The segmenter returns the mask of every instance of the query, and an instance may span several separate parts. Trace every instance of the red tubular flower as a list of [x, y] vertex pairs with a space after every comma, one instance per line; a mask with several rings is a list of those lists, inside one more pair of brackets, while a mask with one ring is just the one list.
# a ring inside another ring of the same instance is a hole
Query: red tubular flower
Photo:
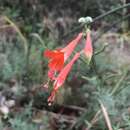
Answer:
[[60, 51], [64, 52], [64, 60], [66, 61], [70, 56], [78, 43], [81, 39], [83, 34], [84, 33], [79, 33], [77, 37], [72, 41], [64, 48]]
[[80, 52], [79, 52], [77, 53], [76, 53], [72, 60], [60, 71], [59, 75], [55, 78], [53, 91], [52, 92], [49, 98], [48, 97], [48, 102], [53, 102], [55, 98], [55, 94], [60, 87], [64, 84], [66, 78], [72, 67], [72, 66], [77, 59], [79, 58], [80, 54]]
[[50, 61], [48, 65], [49, 68], [54, 71], [58, 71], [61, 70], [64, 64], [64, 53], [59, 50], [53, 50], [55, 51], [47, 50], [44, 52], [44, 56], [50, 59]]
[[51, 50], [47, 50], [44, 52], [44, 56], [50, 59], [50, 61], [48, 65], [49, 69], [53, 70], [54, 71], [58, 71], [62, 69], [64, 65], [65, 62], [71, 54], [82, 37], [82, 33], [78, 33], [80, 34], [73, 40], [64, 48], [60, 50], [56, 50], [52, 51]]
[[92, 59], [93, 51], [92, 42], [90, 34], [90, 31], [88, 31], [87, 34], [85, 46], [84, 51], [84, 53], [90, 63], [91, 57]]

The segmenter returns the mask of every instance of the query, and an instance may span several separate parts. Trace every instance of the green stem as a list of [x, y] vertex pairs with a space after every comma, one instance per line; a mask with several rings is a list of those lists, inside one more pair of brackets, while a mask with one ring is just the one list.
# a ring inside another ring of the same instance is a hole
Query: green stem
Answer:
[[[93, 19], [93, 22], [91, 24], [98, 20], [99, 20], [103, 18], [116, 12], [124, 8], [128, 8], [130, 5], [130, 3], [124, 5], [111, 10], [101, 15], [100, 15]], [[83, 28], [85, 24], [81, 24], [76, 28], [75, 28], [69, 32], [63, 35], [62, 39], [63, 37], [63, 39], [72, 33], [73, 33]]]
[[93, 55], [91, 62], [92, 64], [92, 68], [97, 76], [97, 77], [99, 80], [100, 87], [103, 86], [103, 82], [102, 77], [99, 72], [98, 72], [96, 63], [95, 58]]
[[101, 53], [105, 50], [108, 45], [107, 44], [105, 45], [98, 51], [93, 54], [96, 55], [97, 55]]

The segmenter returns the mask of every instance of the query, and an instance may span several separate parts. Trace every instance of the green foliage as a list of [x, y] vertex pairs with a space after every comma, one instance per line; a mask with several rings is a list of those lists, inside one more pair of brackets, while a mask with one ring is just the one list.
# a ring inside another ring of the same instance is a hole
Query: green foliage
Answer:
[[[13, 2], [8, 0], [1, 1], [0, 10], [3, 15], [9, 16], [14, 21], [18, 23], [16, 27], [13, 22], [13, 29], [18, 33], [14, 34], [10, 39], [10, 33], [5, 33], [0, 34], [0, 61], [2, 61], [0, 64], [0, 86], [3, 86], [4, 82], [9, 81], [12, 79], [16, 79], [24, 84], [26, 88], [42, 84], [43, 82], [47, 82], [47, 63], [43, 56], [43, 51], [48, 48], [53, 49], [57, 46], [58, 42], [53, 42], [55, 41], [49, 39], [49, 34], [51, 33], [57, 35], [58, 26], [50, 26], [56, 24], [55, 20], [59, 17], [64, 17], [65, 11], [67, 6], [68, 14], [72, 19], [79, 16], [85, 16], [89, 14], [93, 17], [103, 13], [112, 8], [116, 7], [122, 3], [116, 0], [96, 0], [98, 1], [92, 0], [75, 1], [69, 0], [70, 1], [63, 0], [60, 4], [59, 0], [55, 0], [55, 6], [52, 6], [52, 2], [39, 0], [35, 1], [26, 1], [14, 0]], [[74, 125], [83, 124], [86, 122], [86, 126], [91, 125], [91, 121], [97, 112], [101, 109], [100, 106], [99, 101], [102, 101], [106, 108], [111, 120], [112, 124], [114, 130], [120, 130], [120, 127], [124, 126], [128, 130], [130, 129], [130, 118], [129, 114], [130, 100], [130, 85], [129, 78], [130, 80], [129, 69], [129, 63], [123, 64], [125, 57], [119, 56], [118, 46], [122, 46], [122, 43], [117, 46], [108, 46], [109, 52], [105, 50], [97, 55], [94, 56], [92, 61], [89, 66], [85, 64], [84, 59], [80, 59], [75, 65], [67, 81], [67, 86], [71, 88], [71, 94], [70, 98], [65, 101], [66, 104], [77, 105], [87, 108], [87, 112], [81, 118], [81, 122]], [[13, 130], [36, 130], [37, 128], [36, 124], [32, 123], [30, 120], [32, 116], [32, 103], [20, 114], [14, 114], [13, 117], [9, 117], [9, 122]], [[42, 108], [47, 106], [47, 101], [48, 93], [38, 92], [32, 98], [34, 104], [33, 105], [38, 108]], [[107, 129], [102, 114], [99, 114], [99, 119], [96, 126], [91, 126], [97, 130], [103, 130]], [[50, 12], [54, 18], [50, 19], [53, 21], [49, 26], [48, 30], [46, 30], [46, 26], [42, 24], [43, 17], [49, 14]], [[112, 16], [107, 17], [106, 21], [109, 22], [119, 18], [120, 14], [117, 13]], [[19, 93], [15, 94], [18, 96], [24, 95], [22, 86], [19, 86]], [[99, 41], [94, 45], [98, 44], [95, 48], [100, 50], [100, 45], [104, 43], [102, 40], [99, 45]], [[3, 121], [0, 124], [0, 129], [4, 128]], [[50, 7], [52, 11], [47, 12]], [[12, 24], [12, 23], [7, 20], [8, 24]], [[28, 4], [31, 5], [28, 9]], [[25, 37], [29, 40], [27, 42]], [[60, 37], [57, 41], [60, 39], [60, 44], [61, 42]], [[26, 47], [26, 53], [24, 52]], [[124, 55], [124, 50], [122, 50], [122, 51]], [[68, 27], [67, 31], [70, 29]], [[24, 80], [27, 78], [27, 81]], [[64, 25], [64, 21], [62, 24]], [[35, 5], [36, 7], [32, 6]], [[19, 31], [18, 26], [20, 29]], [[39, 34], [35, 33], [38, 32]]]
[[[0, 45], [1, 47], [2, 45], [5, 50], [2, 54], [1, 52], [1, 60], [2, 60], [0, 69], [1, 71], [1, 78], [4, 80], [10, 79], [10, 78], [18, 76], [19, 77], [21, 77], [24, 72], [25, 64], [24, 64], [26, 59], [25, 58], [25, 57], [21, 49], [23, 49], [18, 45], [14, 46], [13, 44], [15, 43], [9, 43], [6, 41], [5, 43]], [[18, 40], [16, 44], [20, 44], [18, 42]]]
[[24, 121], [20, 120], [22, 119], [16, 118], [12, 120], [10, 120], [10, 122], [12, 126], [13, 130], [30, 130], [28, 129], [32, 130], [36, 130], [37, 127], [33, 124], [29, 124], [26, 120]]
[[30, 130], [28, 129], [32, 130], [36, 130], [37, 128], [38, 127], [34, 124], [30, 122], [29, 124], [29, 121], [31, 118], [32, 113], [31, 110], [32, 105], [31, 104], [27, 106], [26, 106], [25, 110], [20, 114], [15, 114], [15, 117], [14, 118], [10, 118], [9, 121], [10, 125], [11, 123], [11, 128], [14, 130]]

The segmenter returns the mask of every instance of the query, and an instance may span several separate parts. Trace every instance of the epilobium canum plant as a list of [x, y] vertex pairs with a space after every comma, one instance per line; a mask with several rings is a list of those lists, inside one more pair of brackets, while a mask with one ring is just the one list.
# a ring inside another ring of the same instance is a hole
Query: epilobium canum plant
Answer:
[[[48, 77], [53, 83], [53, 88], [51, 93], [48, 99], [49, 104], [50, 103], [54, 101], [56, 93], [58, 90], [64, 83], [74, 63], [78, 60], [81, 55], [82, 52], [84, 56], [85, 54], [86, 60], [87, 58], [88, 64], [90, 62], [93, 54], [93, 49], [92, 45], [90, 29], [86, 26], [87, 27], [85, 33], [86, 31], [86, 39], [84, 44], [85, 44], [83, 49], [82, 49], [78, 52], [75, 51], [76, 46], [80, 43], [80, 41], [83, 37], [84, 32], [81, 32], [69, 43], [68, 44], [66, 47], [58, 49], [53, 50], [49, 50], [49, 49], [44, 51], [44, 56], [49, 59], [48, 67], [49, 67], [48, 73]], [[89, 16], [89, 21], [88, 19], [87, 21], [88, 17], [84, 19], [78, 21], [81, 22], [85, 22], [86, 20], [86, 25], [87, 24], [91, 22], [92, 22], [92, 18], [91, 20]], [[73, 58], [66, 64], [66, 62], [73, 52], [75, 52], [75, 54]]]

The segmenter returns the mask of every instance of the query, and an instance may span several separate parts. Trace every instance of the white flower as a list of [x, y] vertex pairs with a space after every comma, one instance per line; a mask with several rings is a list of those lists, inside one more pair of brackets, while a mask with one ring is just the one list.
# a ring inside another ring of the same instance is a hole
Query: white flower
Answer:
[[84, 17], [82, 17], [78, 19], [78, 22], [81, 23], [85, 23], [86, 22]]
[[85, 18], [86, 23], [90, 23], [94, 21], [93, 20], [92, 17], [88, 16], [86, 17]]
[[82, 17], [78, 19], [78, 22], [81, 23], [85, 23], [89, 24], [89, 23], [93, 22], [93, 21], [92, 17], [88, 16], [86, 17]]
[[11, 106], [12, 108], [15, 104], [15, 101], [13, 100], [9, 100], [5, 102], [5, 105], [10, 108]]
[[7, 115], [9, 112], [9, 108], [6, 106], [1, 106], [0, 109], [1, 113], [4, 113], [2, 114]]

